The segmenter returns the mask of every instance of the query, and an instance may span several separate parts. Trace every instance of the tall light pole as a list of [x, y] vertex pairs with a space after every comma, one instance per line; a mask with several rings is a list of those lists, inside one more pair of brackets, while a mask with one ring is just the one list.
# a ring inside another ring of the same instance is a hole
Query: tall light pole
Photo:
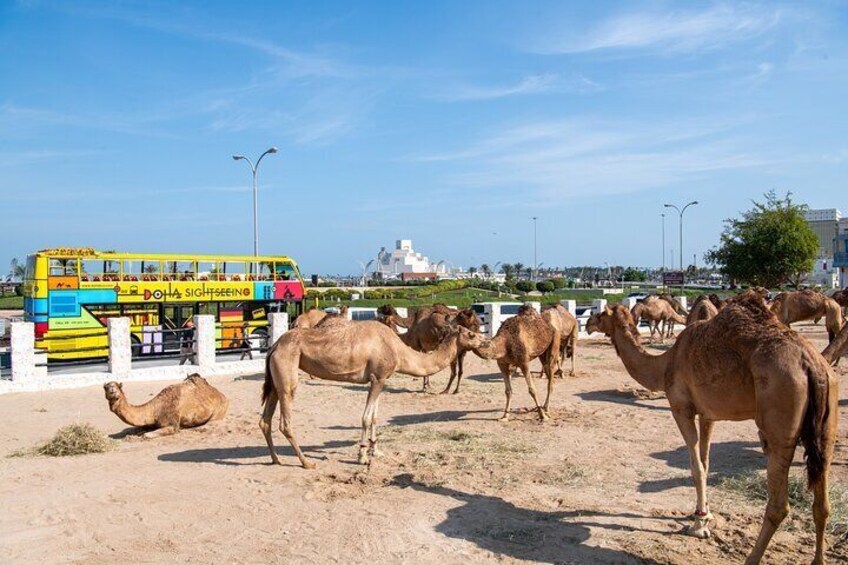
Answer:
[[[683, 215], [688, 207], [699, 204], [698, 201], [692, 201], [687, 204], [681, 209], [675, 205], [666, 203], [664, 206], [667, 208], [673, 208], [679, 213], [679, 245], [680, 247], [679, 252], [680, 262], [679, 267], [681, 272], [684, 271], [682, 266], [683, 262]], [[681, 294], [685, 288], [685, 273], [683, 276], [683, 281], [681, 285]]]
[[233, 160], [245, 160], [251, 166], [253, 181], [253, 213], [254, 235], [254, 256], [259, 256], [258, 231], [258, 205], [257, 201], [258, 197], [257, 182], [257, 171], [259, 164], [265, 155], [277, 153], [278, 149], [275, 147], [271, 147], [259, 156], [255, 164], [247, 157], [243, 155], [233, 155]]
[[662, 273], [661, 278], [662, 276], [663, 287], [665, 287], [665, 270], [666, 266], [665, 261], [665, 213], [661, 213], [662, 223]]
[[537, 278], [537, 271], [538, 267], [537, 256], [537, 221], [538, 217], [534, 216], [532, 218], [534, 225], [534, 244], [533, 281], [535, 282]]

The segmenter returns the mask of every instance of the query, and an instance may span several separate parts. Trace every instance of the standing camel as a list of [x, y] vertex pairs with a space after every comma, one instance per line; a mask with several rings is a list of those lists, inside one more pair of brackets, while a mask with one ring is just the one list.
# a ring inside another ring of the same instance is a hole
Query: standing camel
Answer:
[[[506, 320], [500, 327], [495, 337], [483, 346], [472, 348], [477, 355], [485, 359], [496, 359], [504, 380], [505, 386], [506, 403], [501, 421], [509, 420], [512, 393], [511, 376], [514, 369], [520, 369], [524, 376], [531, 396], [542, 421], [549, 419], [548, 410], [552, 393], [554, 366], [560, 352], [559, 335], [543, 317], [531, 306], [526, 304], [520, 307], [518, 314]], [[530, 370], [530, 362], [538, 357], [548, 380], [547, 394], [544, 407], [539, 405], [534, 382]]]
[[768, 503], [759, 536], [746, 564], [758, 564], [772, 536], [789, 511], [787, 492], [788, 474], [799, 438], [805, 447], [809, 488], [814, 492], [813, 512], [816, 530], [816, 550], [814, 564], [823, 564], [825, 526], [829, 513], [828, 476], [838, 429], [838, 382], [827, 363], [808, 341], [781, 324], [754, 294], [728, 305], [712, 320], [694, 323], [683, 331], [672, 348], [657, 357], [646, 352], [632, 335], [632, 322], [625, 308], [619, 306], [591, 316], [586, 331], [600, 331], [611, 337], [616, 350], [631, 377], [651, 391], [665, 391], [674, 417], [688, 448], [697, 497], [694, 524], [687, 531], [696, 537], [708, 537], [710, 516], [706, 494], [710, 441], [714, 422], [723, 420], [740, 421], [754, 419], [767, 460]]
[[837, 335], [822, 352], [822, 356], [833, 366], [837, 366], [841, 357], [848, 355], [848, 323], [846, 323]]
[[273, 463], [280, 463], [273, 444], [271, 427], [276, 405], [279, 400], [281, 415], [280, 429], [290, 443], [304, 468], [314, 468], [315, 464], [305, 458], [294, 435], [292, 419], [292, 403], [299, 379], [299, 369], [321, 379], [370, 385], [365, 410], [362, 417], [362, 429], [359, 447], [359, 463], [367, 464], [372, 456], [379, 455], [376, 446], [376, 424], [379, 396], [388, 378], [395, 372], [420, 377], [434, 374], [444, 369], [456, 355], [458, 348], [484, 347], [488, 339], [458, 326], [447, 328], [437, 349], [427, 354], [418, 352], [404, 344], [395, 332], [380, 322], [365, 321], [359, 323], [319, 328], [298, 328], [285, 333], [268, 351], [262, 396], [263, 414], [259, 424], [268, 445]]
[[838, 290], [831, 295], [831, 299], [832, 299], [843, 308], [843, 317], [848, 316], [848, 288], [844, 289]]
[[[656, 297], [650, 297], [637, 304], [631, 309], [631, 313], [634, 323], [638, 324], [639, 319], [647, 321], [650, 331], [650, 341], [653, 343], [655, 332], [659, 332], [660, 344], [664, 341], [666, 324], [670, 320], [685, 325], [687, 320], [676, 313], [672, 305], [665, 300], [660, 299]], [[663, 326], [661, 330], [660, 326], [661, 322]]]
[[575, 377], [575, 361], [576, 345], [578, 338], [579, 326], [575, 317], [561, 304], [557, 304], [544, 308], [541, 313], [542, 317], [550, 324], [559, 335], [560, 344], [559, 355], [557, 361], [558, 366], [555, 374], [562, 376], [563, 363], [567, 357], [571, 357], [571, 368], [570, 375]]
[[313, 308], [303, 313], [296, 318], [292, 324], [292, 328], [311, 328], [316, 326], [327, 316], [326, 312], [317, 308]]
[[842, 328], [843, 322], [842, 308], [836, 301], [810, 289], [806, 290], [781, 293], [771, 305], [771, 310], [781, 322], [787, 325], [804, 320], [825, 318], [829, 341], [832, 341]]

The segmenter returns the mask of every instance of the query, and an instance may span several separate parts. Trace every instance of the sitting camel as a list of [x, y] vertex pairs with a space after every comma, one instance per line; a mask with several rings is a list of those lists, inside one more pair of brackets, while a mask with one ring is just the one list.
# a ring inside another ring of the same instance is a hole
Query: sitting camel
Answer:
[[687, 326], [697, 321], [703, 321], [708, 320], [716, 316], [719, 310], [715, 305], [711, 298], [705, 295], [699, 295], [696, 299], [688, 314], [686, 321]]
[[[650, 331], [650, 342], [653, 342], [654, 338], [655, 332], [659, 332], [660, 344], [664, 341], [666, 330], [666, 324], [670, 321], [686, 325], [686, 319], [676, 313], [673, 306], [667, 301], [654, 296], [649, 296], [644, 300], [636, 304], [631, 310], [632, 319], [636, 325], [640, 319], [647, 321]], [[664, 326], [660, 329], [661, 321]]]
[[112, 381], [104, 384], [105, 396], [109, 403], [109, 409], [128, 425], [156, 429], [142, 435], [147, 439], [176, 433], [181, 429], [201, 426], [209, 422], [224, 419], [229, 406], [229, 400], [218, 390], [197, 374], [192, 374], [180, 383], [168, 386], [147, 402], [141, 405], [131, 405], [123, 394], [122, 383]]
[[370, 384], [362, 425], [359, 453], [359, 463], [367, 464], [371, 456], [379, 455], [376, 446], [376, 424], [379, 396], [388, 378], [395, 372], [420, 377], [432, 375], [444, 369], [457, 354], [459, 348], [485, 347], [487, 339], [464, 328], [453, 326], [446, 329], [437, 349], [427, 354], [418, 352], [404, 344], [395, 332], [382, 323], [374, 321], [364, 321], [356, 323], [320, 329], [300, 328], [287, 332], [269, 349], [266, 361], [265, 381], [262, 392], [263, 414], [259, 424], [268, 445], [273, 463], [280, 463], [273, 444], [271, 429], [272, 420], [278, 400], [281, 412], [280, 429], [290, 443], [304, 468], [312, 468], [316, 465], [305, 458], [294, 435], [292, 419], [292, 403], [299, 379], [298, 369], [322, 379], [365, 384]]
[[842, 328], [843, 322], [842, 308], [836, 301], [817, 292], [808, 289], [803, 291], [784, 292], [776, 297], [770, 308], [779, 320], [786, 325], [801, 321], [825, 317], [829, 341], [832, 341]]
[[[520, 307], [518, 314], [506, 320], [500, 327], [495, 337], [483, 346], [472, 348], [477, 355], [485, 359], [496, 359], [505, 384], [506, 403], [501, 421], [507, 421], [509, 417], [512, 392], [511, 377], [513, 370], [517, 368], [521, 370], [526, 380], [529, 392], [535, 404], [541, 421], [549, 419], [548, 410], [553, 388], [554, 367], [558, 358], [560, 349], [560, 336], [552, 327], [532, 306], [526, 304]], [[544, 407], [540, 406], [537, 398], [535, 386], [530, 370], [530, 362], [539, 357], [548, 380], [548, 388]]]
[[768, 504], [758, 540], [746, 563], [759, 563], [772, 536], [789, 511], [787, 496], [788, 474], [799, 439], [804, 444], [809, 486], [814, 493], [813, 513], [816, 530], [815, 565], [824, 561], [824, 533], [829, 512], [828, 476], [838, 429], [838, 382], [827, 363], [808, 341], [781, 324], [754, 292], [745, 297], [728, 305], [711, 320], [694, 323], [683, 331], [672, 348], [660, 355], [650, 355], [633, 336], [633, 324], [625, 307], [617, 306], [591, 316], [586, 331], [600, 331], [611, 337], [616, 350], [631, 377], [651, 391], [664, 391], [689, 452], [693, 479], [698, 495], [691, 535], [708, 538], [709, 509], [706, 496], [710, 441], [714, 422], [723, 420], [740, 421], [754, 419], [767, 461]]

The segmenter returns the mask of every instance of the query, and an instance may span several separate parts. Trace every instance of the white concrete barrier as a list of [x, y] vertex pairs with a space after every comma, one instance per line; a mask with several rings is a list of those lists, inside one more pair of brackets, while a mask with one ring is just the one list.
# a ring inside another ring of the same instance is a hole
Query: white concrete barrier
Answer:
[[10, 336], [11, 358], [11, 376], [13, 382], [26, 383], [46, 375], [46, 366], [36, 366], [42, 361], [46, 361], [45, 355], [37, 355], [34, 345], [35, 341], [34, 324], [30, 322], [12, 322]]
[[681, 305], [682, 305], [683, 309], [688, 311], [688, 301], [686, 296], [677, 296], [676, 298], [679, 300]]
[[571, 314], [576, 317], [576, 311], [577, 305], [575, 300], [565, 299], [567, 300], [561, 300], [560, 302], [566, 309]]
[[195, 356], [195, 361], [198, 366], [204, 368], [214, 365], [216, 361], [216, 336], [215, 317], [212, 315], [197, 315], [193, 317], [195, 325], [195, 343], [193, 344]]
[[607, 299], [593, 299], [592, 306], [592, 313], [599, 313], [607, 307], [608, 303]]
[[[473, 305], [481, 324], [481, 332], [488, 337], [494, 337], [504, 321], [516, 315], [518, 310], [524, 303], [516, 302], [487, 302], [483, 303], [477, 303]], [[541, 304], [538, 302], [528, 302], [536, 311], [541, 311]]]
[[283, 334], [287, 332], [289, 328], [288, 313], [270, 313], [270, 331], [268, 347], [272, 346]]
[[628, 310], [632, 310], [633, 307], [638, 303], [638, 299], [634, 297], [626, 297], [622, 299], [621, 304], [628, 308]]
[[108, 343], [109, 355], [109, 372], [115, 378], [121, 379], [130, 374], [132, 367], [132, 356], [130, 332], [130, 318], [114, 317], [107, 320]]

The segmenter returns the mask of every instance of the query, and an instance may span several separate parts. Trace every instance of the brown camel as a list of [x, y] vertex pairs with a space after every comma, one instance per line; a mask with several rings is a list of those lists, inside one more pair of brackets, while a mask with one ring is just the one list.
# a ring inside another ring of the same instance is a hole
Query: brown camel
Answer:
[[848, 355], [848, 323], [846, 323], [837, 335], [822, 352], [822, 356], [830, 363], [834, 366], [838, 365], [840, 358], [844, 356]]
[[721, 310], [724, 306], [725, 302], [715, 293], [711, 293], [708, 297], [711, 303], [715, 306], [717, 310]]
[[844, 289], [838, 290], [831, 295], [831, 299], [832, 299], [843, 308], [843, 317], [848, 316], [848, 288]]
[[197, 374], [192, 374], [180, 383], [168, 386], [157, 394], [154, 398], [141, 405], [133, 405], [128, 402], [122, 388], [122, 383], [110, 382], [104, 384], [105, 396], [109, 403], [109, 409], [128, 425], [155, 429], [142, 435], [147, 439], [176, 433], [181, 429], [201, 426], [211, 421], [224, 419], [229, 406], [229, 400], [218, 390]]
[[780, 323], [760, 299], [751, 293], [747, 298], [728, 305], [712, 320], [693, 323], [682, 332], [673, 347], [661, 355], [650, 355], [632, 335], [632, 321], [625, 307], [618, 306], [591, 317], [586, 331], [601, 331], [611, 338], [618, 354], [631, 377], [651, 391], [664, 391], [689, 452], [693, 478], [697, 493], [697, 504], [690, 535], [707, 538], [710, 515], [706, 495], [710, 440], [714, 422], [723, 420], [740, 421], [752, 419], [756, 422], [767, 463], [768, 503], [758, 539], [746, 563], [759, 563], [772, 536], [789, 511], [787, 492], [788, 474], [799, 438], [805, 446], [809, 487], [814, 493], [813, 513], [816, 530], [816, 550], [814, 564], [823, 563], [825, 525], [829, 514], [828, 477], [838, 426], [838, 382], [827, 363], [808, 341]]
[[[634, 323], [638, 323], [639, 319], [647, 321], [650, 331], [650, 342], [653, 342], [655, 333], [658, 331], [661, 344], [664, 340], [666, 323], [670, 321], [686, 325], [686, 319], [676, 313], [672, 305], [668, 301], [653, 297], [649, 297], [637, 304], [631, 309], [631, 313]], [[662, 321], [663, 329], [659, 328]]]
[[[410, 326], [404, 334], [398, 334], [404, 344], [422, 353], [427, 353], [436, 349], [442, 340], [445, 328], [450, 324], [449, 316], [430, 310], [428, 315], [419, 317], [415, 316]], [[381, 322], [397, 333], [396, 322], [396, 314], [382, 317]], [[422, 390], [427, 391], [431, 390], [429, 375], [424, 377]]]
[[[509, 318], [502, 324], [494, 338], [483, 347], [472, 348], [477, 355], [485, 359], [496, 359], [504, 380], [506, 400], [502, 421], [509, 420], [512, 393], [511, 376], [514, 369], [520, 369], [525, 377], [529, 392], [536, 406], [541, 421], [549, 419], [548, 410], [552, 393], [554, 369], [560, 352], [559, 335], [545, 319], [530, 305], [523, 305], [516, 316]], [[539, 405], [534, 382], [530, 370], [530, 362], [539, 357], [548, 380], [547, 394], [544, 407]]]
[[717, 315], [719, 310], [715, 305], [711, 298], [705, 295], [700, 295], [695, 301], [687, 316], [686, 323], [687, 326], [697, 321], [709, 320]]
[[379, 396], [388, 378], [395, 372], [420, 377], [434, 374], [447, 367], [459, 349], [486, 346], [487, 338], [455, 325], [447, 329], [437, 349], [429, 353], [421, 353], [405, 345], [395, 332], [382, 323], [374, 321], [363, 322], [319, 329], [294, 329], [283, 335], [268, 352], [262, 396], [264, 407], [260, 426], [267, 442], [273, 462], [279, 464], [279, 459], [274, 449], [271, 430], [272, 420], [278, 400], [281, 411], [280, 429], [290, 443], [304, 468], [313, 468], [314, 464], [305, 458], [294, 435], [292, 419], [292, 405], [299, 378], [298, 369], [322, 379], [344, 382], [370, 384], [362, 425], [359, 453], [359, 463], [368, 463], [371, 456], [379, 455], [376, 449], [376, 424]]
[[575, 376], [575, 358], [576, 346], [578, 338], [579, 326], [575, 317], [560, 303], [542, 309], [542, 316], [554, 329], [559, 335], [560, 347], [559, 356], [557, 360], [558, 366], [555, 374], [562, 376], [564, 362], [567, 357], [571, 357], [571, 368], [570, 375]]
[[319, 323], [327, 316], [326, 312], [317, 308], [313, 308], [303, 313], [296, 318], [292, 324], [292, 328], [310, 328], [314, 327]]
[[339, 313], [327, 313], [324, 318], [312, 327], [319, 328], [354, 323], [347, 318], [348, 306], [341, 306]]
[[842, 328], [843, 323], [842, 308], [836, 301], [810, 289], [806, 290], [781, 293], [775, 299], [770, 308], [780, 321], [787, 325], [800, 321], [825, 317], [829, 341], [832, 341]]

